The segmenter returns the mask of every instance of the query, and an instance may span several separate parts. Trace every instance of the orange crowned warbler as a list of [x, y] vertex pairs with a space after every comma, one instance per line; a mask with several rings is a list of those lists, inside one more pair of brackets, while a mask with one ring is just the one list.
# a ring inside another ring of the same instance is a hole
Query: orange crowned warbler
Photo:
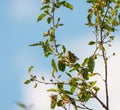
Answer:
[[78, 60], [79, 60], [71, 51], [67, 51], [66, 56], [66, 58], [67, 62], [74, 63]]

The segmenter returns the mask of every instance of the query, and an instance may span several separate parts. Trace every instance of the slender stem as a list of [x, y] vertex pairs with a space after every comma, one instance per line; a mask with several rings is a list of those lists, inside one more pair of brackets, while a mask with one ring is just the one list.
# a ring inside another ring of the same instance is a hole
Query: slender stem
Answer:
[[56, 1], [52, 0], [52, 7], [53, 13], [52, 11], [53, 23], [53, 28], [55, 24], [55, 21], [54, 16], [55, 14], [55, 10], [54, 12], [55, 6], [54, 7], [55, 3], [55, 2]]
[[102, 22], [102, 26], [103, 24], [108, 12], [110, 3], [110, 0], [107, 0], [107, 8], [104, 16]]
[[[53, 13], [52, 11], [53, 24], [52, 24], [54, 29], [56, 29], [55, 26], [55, 2], [56, 1], [52, 0], [52, 7]], [[59, 54], [57, 47], [56, 40], [54, 37], [54, 45], [56, 53]], [[55, 33], [54, 32], [54, 34], [55, 34]]]
[[61, 82], [47, 82], [41, 81], [36, 79], [35, 81], [38, 83], [44, 84], [48, 85], [47, 84], [51, 85], [62, 84], [69, 85], [69, 83]]
[[[102, 55], [104, 63], [105, 69], [105, 86], [106, 100], [106, 110], [109, 110], [109, 102], [108, 89], [108, 68], [107, 64], [108, 66], [107, 62], [107, 58], [106, 54], [105, 49], [102, 49]], [[103, 30], [101, 26], [100, 29], [100, 40], [102, 48], [103, 46], [103, 42], [104, 44], [103, 39], [103, 33], [102, 35]]]
[[104, 108], [107, 110], [107, 108], [105, 104], [100, 100], [102, 99], [100, 99], [96, 96], [94, 96], [95, 98], [103, 107]]
[[[105, 40], [103, 36], [103, 25], [108, 12], [110, 3], [110, 0], [108, 0], [107, 3], [107, 8], [103, 18], [102, 22], [100, 26], [100, 43], [102, 44], [100, 44], [103, 48], [101, 51], [102, 51], [102, 57], [104, 62], [104, 66], [105, 70], [104, 69], [105, 73], [105, 87], [106, 101], [106, 108], [103, 106], [106, 110], [109, 110], [109, 97], [108, 93], [109, 95], [108, 90], [108, 66], [107, 59], [106, 52], [104, 48], [104, 41]], [[96, 98], [100, 103], [100, 101], [96, 96]], [[102, 105], [103, 105], [103, 104], [102, 103]]]
[[107, 110], [109, 110], [109, 102], [108, 89], [108, 71], [107, 60], [105, 51], [102, 51], [103, 57], [105, 68], [105, 84], [106, 96], [106, 102]]

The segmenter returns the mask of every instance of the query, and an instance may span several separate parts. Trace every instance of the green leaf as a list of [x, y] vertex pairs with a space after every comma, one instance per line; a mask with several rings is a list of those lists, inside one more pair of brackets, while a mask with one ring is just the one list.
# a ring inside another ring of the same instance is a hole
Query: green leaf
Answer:
[[73, 86], [76, 86], [78, 79], [76, 77], [72, 77], [69, 81], [69, 84]]
[[63, 100], [59, 100], [57, 103], [57, 106], [63, 106]]
[[119, 24], [120, 22], [120, 13], [118, 16]]
[[92, 77], [98, 74], [96, 73], [91, 73], [90, 72], [89, 77]]
[[64, 45], [62, 47], [63, 53], [66, 53], [66, 49]]
[[59, 74], [58, 79], [60, 79], [62, 75], [60, 75]]
[[43, 13], [41, 14], [40, 14], [37, 20], [37, 22], [41, 21], [47, 14]]
[[64, 62], [60, 60], [58, 62], [58, 69], [63, 72], [65, 71], [65, 67], [66, 67]]
[[97, 2], [97, 0], [87, 0], [88, 3], [93, 3]]
[[85, 80], [88, 80], [89, 78], [88, 69], [86, 68], [82, 68], [79, 74], [81, 74]]
[[43, 76], [40, 78], [44, 81], [45, 81], [45, 77]]
[[34, 67], [35, 66], [30, 66], [28, 69], [29, 74], [31, 71]]
[[27, 108], [25, 104], [19, 102], [15, 103], [22, 108], [25, 109]]
[[60, 17], [58, 17], [57, 22], [61, 21], [60, 20]]
[[24, 83], [25, 85], [26, 83], [26, 85], [30, 83], [30, 80], [26, 80]]
[[91, 97], [90, 93], [85, 92], [87, 93], [86, 94], [84, 98], [86, 99], [83, 101], [87, 102]]
[[34, 88], [37, 88], [38, 84], [36, 82], [34, 85]]
[[117, 26], [119, 25], [118, 21], [115, 19], [112, 20], [112, 25]]
[[93, 58], [91, 57], [90, 56], [88, 63], [88, 68], [89, 72], [93, 73], [94, 68], [95, 66], [95, 62]]
[[42, 42], [37, 43], [31, 44], [28, 46], [38, 46], [42, 45]]
[[52, 95], [51, 98], [51, 109], [54, 109], [56, 107], [57, 101], [57, 95]]
[[67, 76], [69, 76], [71, 79], [72, 75], [71, 74], [66, 72]]
[[79, 95], [78, 93], [78, 97], [81, 102], [86, 102], [91, 98], [91, 94], [87, 91], [81, 91]]
[[77, 87], [75, 86], [71, 86], [70, 92], [73, 94]]
[[82, 66], [86, 66], [88, 64], [89, 58], [87, 58], [83, 61]]
[[93, 81], [89, 82], [90, 86], [93, 87], [96, 83], [96, 81]]
[[54, 77], [55, 72], [58, 72], [56, 64], [53, 58], [52, 60], [52, 68], [53, 66], [52, 76]]
[[95, 87], [92, 88], [97, 92], [98, 92], [100, 88], [95, 86]]
[[42, 10], [50, 8], [50, 6], [49, 5], [45, 5], [39, 10]]
[[51, 92], [56, 92], [58, 91], [54, 88], [50, 88], [52, 89], [49, 89], [46, 91]]
[[87, 44], [89, 45], [93, 45], [97, 42], [91, 41]]
[[63, 6], [71, 10], [73, 10], [73, 5], [67, 2], [64, 2]]
[[59, 26], [63, 26], [65, 24], [59, 24]]
[[37, 77], [32, 75], [31, 76], [30, 81], [35, 81]]
[[64, 83], [59, 83], [58, 82], [57, 87], [59, 90], [63, 90]]
[[76, 63], [78, 64], [75, 64], [69, 72], [72, 72], [78, 70], [79, 67], [80, 69], [80, 64]]
[[50, 18], [49, 16], [47, 19], [48, 24], [50, 24], [52, 20], [51, 16]]

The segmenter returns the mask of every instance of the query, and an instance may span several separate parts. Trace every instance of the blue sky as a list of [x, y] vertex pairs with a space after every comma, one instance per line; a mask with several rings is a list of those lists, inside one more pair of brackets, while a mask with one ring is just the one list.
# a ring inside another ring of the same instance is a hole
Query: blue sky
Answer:
[[[46, 31], [47, 27], [45, 22], [38, 23], [36, 22], [37, 18], [40, 13], [41, 0], [0, 0], [0, 37], [1, 41], [0, 46], [0, 83], [0, 110], [16, 110], [20, 109], [16, 106], [15, 101], [22, 101], [27, 104], [35, 103], [37, 109], [48, 110], [49, 108], [49, 95], [45, 91], [46, 87], [42, 86], [37, 89], [33, 89], [31, 85], [26, 87], [23, 83], [28, 77], [27, 70], [29, 66], [34, 65], [35, 67], [34, 73], [45, 73], [46, 77], [49, 78], [49, 75], [46, 74], [51, 71], [49, 65], [48, 60], [43, 57], [42, 49], [29, 47], [28, 45], [42, 40], [42, 36], [44, 31]], [[91, 30], [84, 25], [86, 21], [85, 13], [87, 12], [88, 5], [85, 4], [84, 0], [80, 0], [83, 2], [80, 2], [77, 0], [75, 4], [75, 8], [73, 14], [71, 11], [62, 9], [58, 12], [60, 16], [61, 14], [63, 23], [65, 23], [65, 27], [58, 29], [58, 42], [66, 44], [67, 48], [75, 52], [77, 56], [81, 59], [88, 56], [91, 51], [87, 45], [87, 41], [90, 39], [94, 39], [92, 32], [91, 34]], [[120, 87], [117, 87], [118, 81], [118, 76], [112, 74], [111, 81], [111, 87], [113, 87], [111, 94], [115, 93], [115, 98], [111, 96], [114, 103], [112, 107], [115, 110], [118, 108], [120, 108], [118, 102], [120, 102], [118, 98], [119, 94], [117, 95], [120, 91]], [[120, 47], [119, 42], [118, 43], [119, 38], [118, 37], [114, 44], [115, 47], [108, 51], [112, 50], [118, 52], [118, 56], [112, 59], [110, 63], [112, 67], [111, 71], [119, 74], [119, 65], [120, 60], [118, 60], [120, 54], [118, 47]], [[96, 68], [102, 72], [101, 67], [101, 63]], [[113, 61], [115, 65], [113, 67]], [[38, 102], [41, 102], [40, 106]]]

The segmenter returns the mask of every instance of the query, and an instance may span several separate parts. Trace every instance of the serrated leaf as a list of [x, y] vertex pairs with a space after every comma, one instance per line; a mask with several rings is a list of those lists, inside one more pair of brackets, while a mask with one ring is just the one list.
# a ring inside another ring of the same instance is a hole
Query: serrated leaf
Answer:
[[30, 66], [28, 69], [29, 74], [31, 71], [34, 67], [35, 66]]
[[40, 14], [37, 20], [37, 22], [41, 21], [47, 14], [43, 13], [41, 14]]
[[73, 10], [73, 5], [67, 2], [66, 2], [62, 5], [65, 7], [71, 10]]

